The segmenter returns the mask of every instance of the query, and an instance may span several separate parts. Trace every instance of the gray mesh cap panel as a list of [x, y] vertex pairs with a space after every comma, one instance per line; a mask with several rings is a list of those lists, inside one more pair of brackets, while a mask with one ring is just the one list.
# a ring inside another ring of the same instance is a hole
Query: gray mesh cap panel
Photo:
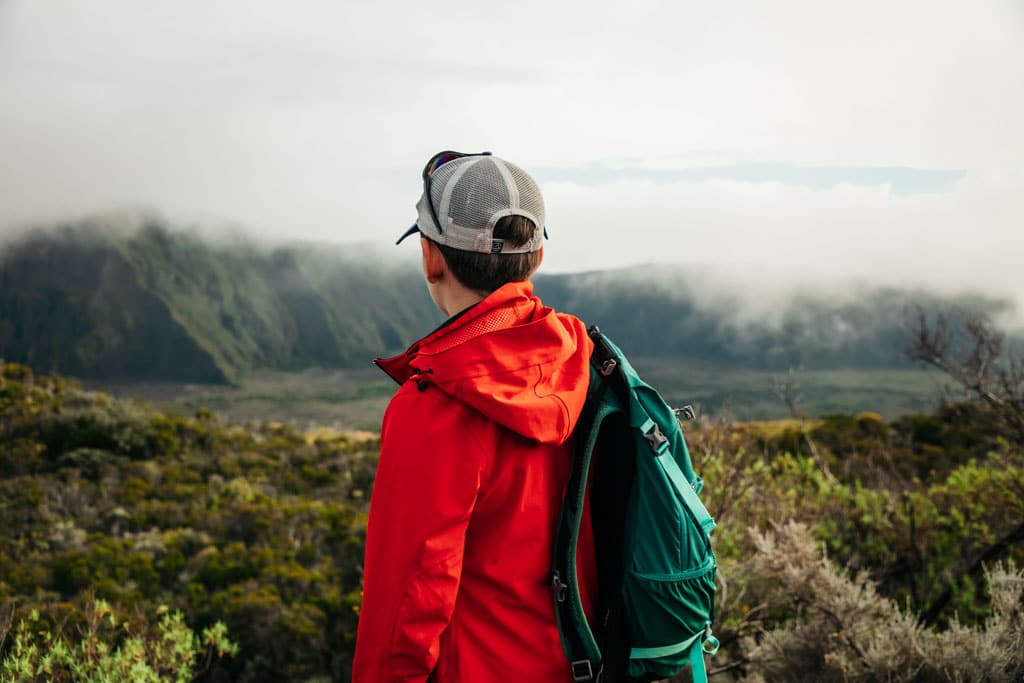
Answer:
[[[484, 253], [526, 253], [536, 251], [542, 246], [544, 227], [544, 204], [539, 188], [525, 171], [514, 164], [492, 156], [470, 156], [449, 161], [435, 171], [430, 184], [431, 199], [438, 218], [443, 224], [440, 232], [434, 222], [424, 193], [417, 204], [418, 215], [417, 226], [424, 235], [437, 242], [456, 249]], [[515, 247], [493, 238], [493, 229], [498, 220], [507, 215], [520, 215], [530, 219], [536, 227], [533, 238], [523, 246]]]

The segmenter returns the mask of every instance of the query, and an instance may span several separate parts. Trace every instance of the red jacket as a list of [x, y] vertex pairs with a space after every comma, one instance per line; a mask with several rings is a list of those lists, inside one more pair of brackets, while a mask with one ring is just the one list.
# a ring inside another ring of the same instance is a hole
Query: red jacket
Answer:
[[[581, 321], [543, 306], [528, 281], [507, 284], [459, 317], [394, 358], [377, 362], [400, 386], [384, 416], [380, 459], [370, 505], [364, 572], [364, 589], [354, 664], [354, 682], [413, 681], [463, 682], [518, 681], [563, 683], [572, 679], [556, 628], [550, 583], [551, 548], [570, 466], [569, 438], [581, 411], [588, 386], [591, 342]], [[581, 552], [584, 600], [589, 607], [594, 588], [591, 550]]]

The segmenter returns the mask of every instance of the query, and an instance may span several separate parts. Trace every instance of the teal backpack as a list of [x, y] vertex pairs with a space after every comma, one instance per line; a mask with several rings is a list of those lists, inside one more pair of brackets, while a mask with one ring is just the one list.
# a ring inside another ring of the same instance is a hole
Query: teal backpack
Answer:
[[[655, 390], [641, 380], [622, 352], [595, 327], [589, 328], [594, 345], [588, 394], [576, 431], [571, 474], [556, 533], [551, 580], [558, 626], [574, 682], [650, 681], [674, 676], [689, 662], [694, 681], [704, 683], [707, 679], [703, 655], [717, 652], [718, 642], [711, 634], [714, 611], [716, 561], [709, 537], [715, 523], [698, 497], [703, 482], [695, 473], [676, 413], [693, 417], [692, 408], [673, 411]], [[584, 501], [589, 489], [599, 586], [593, 627], [584, 616], [576, 569], [577, 548]]]

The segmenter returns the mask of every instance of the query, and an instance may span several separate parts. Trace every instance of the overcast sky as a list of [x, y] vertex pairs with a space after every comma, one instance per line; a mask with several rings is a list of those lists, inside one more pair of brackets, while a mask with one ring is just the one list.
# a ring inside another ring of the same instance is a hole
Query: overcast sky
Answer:
[[645, 262], [696, 263], [746, 272], [829, 274], [1021, 295], [1024, 289], [1024, 2], [989, 1], [699, 2], [395, 2], [315, 1], [0, 0], [0, 224], [7, 234], [21, 225], [125, 208], [152, 207], [177, 220], [236, 223], [263, 235], [388, 243], [414, 220], [423, 162], [438, 149], [489, 150], [532, 171], [545, 192], [549, 233], [545, 267], [556, 272]]

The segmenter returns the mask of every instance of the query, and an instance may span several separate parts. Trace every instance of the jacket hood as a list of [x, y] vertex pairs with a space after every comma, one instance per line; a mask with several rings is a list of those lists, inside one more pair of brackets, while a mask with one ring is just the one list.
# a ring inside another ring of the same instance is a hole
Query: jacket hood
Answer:
[[532, 282], [523, 281], [506, 284], [450, 323], [412, 345], [405, 353], [390, 359], [377, 359], [376, 364], [400, 384], [413, 379], [423, 391], [434, 387], [514, 432], [543, 443], [561, 444], [569, 438], [580, 415], [589, 385], [589, 362], [593, 346], [583, 322], [571, 315], [557, 313], [532, 294]]

